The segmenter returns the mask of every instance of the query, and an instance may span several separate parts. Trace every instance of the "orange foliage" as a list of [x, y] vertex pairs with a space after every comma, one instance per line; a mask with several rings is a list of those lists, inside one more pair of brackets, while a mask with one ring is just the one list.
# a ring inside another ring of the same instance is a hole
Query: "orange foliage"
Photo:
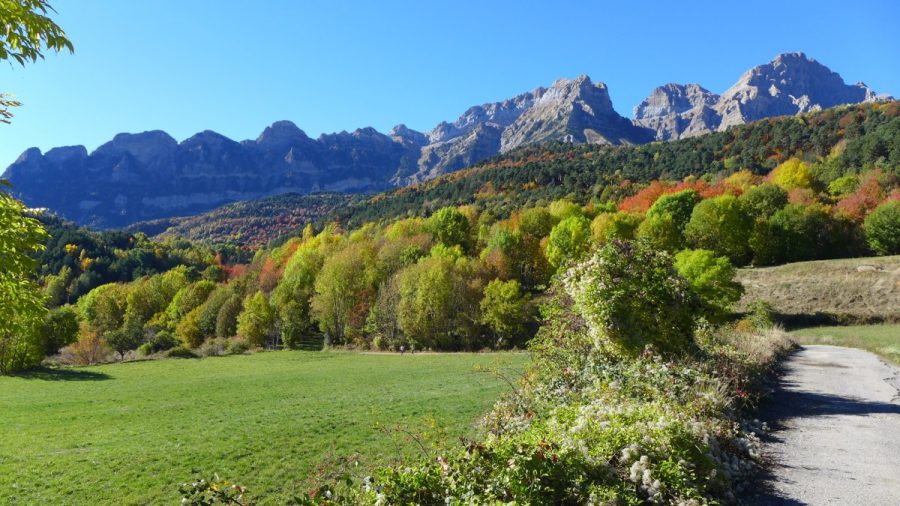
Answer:
[[673, 186], [669, 183], [658, 180], [654, 180], [647, 186], [632, 196], [624, 199], [619, 207], [620, 210], [628, 212], [636, 212], [645, 213], [653, 204], [658, 198], [674, 190]]
[[246, 274], [248, 267], [246, 264], [237, 264], [233, 265], [223, 265], [222, 267], [226, 274], [228, 280], [230, 280], [242, 277]]
[[788, 193], [788, 200], [790, 204], [798, 204], [809, 205], [815, 203], [816, 201], [815, 193], [811, 190], [807, 188], [793, 188]]
[[864, 219], [867, 214], [881, 203], [886, 200], [886, 193], [883, 187], [881, 180], [884, 176], [881, 170], [876, 169], [864, 175], [856, 191], [839, 201], [836, 206], [838, 212], [847, 216], [855, 221], [860, 222]]

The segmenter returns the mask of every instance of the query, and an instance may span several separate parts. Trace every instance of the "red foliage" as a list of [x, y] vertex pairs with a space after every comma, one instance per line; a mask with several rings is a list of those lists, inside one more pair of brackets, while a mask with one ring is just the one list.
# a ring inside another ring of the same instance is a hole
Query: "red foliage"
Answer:
[[279, 265], [269, 256], [264, 262], [259, 275], [259, 289], [265, 293], [269, 292], [275, 288], [281, 278], [283, 270], [283, 266]]
[[234, 265], [224, 265], [222, 266], [227, 276], [228, 280], [239, 278], [245, 275], [248, 268], [247, 264], [236, 264]]
[[623, 211], [645, 213], [659, 197], [674, 191], [673, 185], [664, 181], [654, 180], [647, 186], [632, 196], [624, 199], [618, 208]]
[[858, 222], [862, 221], [868, 213], [881, 203], [886, 200], [886, 195], [881, 181], [884, 177], [881, 170], [876, 169], [864, 175], [856, 191], [847, 196], [837, 203], [836, 208], [838, 212], [845, 215]]

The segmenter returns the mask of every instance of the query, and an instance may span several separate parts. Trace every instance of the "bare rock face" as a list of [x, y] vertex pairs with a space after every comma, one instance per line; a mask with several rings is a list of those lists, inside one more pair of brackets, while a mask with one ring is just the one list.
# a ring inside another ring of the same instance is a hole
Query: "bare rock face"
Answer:
[[606, 85], [602, 83], [593, 84], [588, 76], [584, 75], [572, 80], [559, 79], [526, 111], [512, 124], [504, 130], [501, 140], [501, 152], [505, 152], [522, 145], [552, 140], [585, 143], [614, 144], [629, 144], [645, 142], [649, 140], [645, 132], [622, 117], [613, 109]]
[[391, 186], [390, 179], [400, 170], [414, 171], [425, 136], [409, 129], [404, 135], [421, 141], [405, 144], [370, 128], [321, 136], [314, 141], [291, 122], [279, 121], [265, 129], [256, 140], [237, 142], [213, 131], [201, 132], [179, 143], [163, 132], [121, 134], [89, 154], [83, 146], [55, 148], [43, 154], [36, 148], [29, 149], [5, 171], [3, 178], [12, 181], [15, 193], [31, 206], [49, 208], [77, 222], [99, 227], [121, 227], [137, 221], [198, 213], [231, 202], [290, 192], [305, 193], [328, 190], [353, 192], [382, 190]]
[[862, 83], [847, 85], [840, 76], [823, 65], [801, 53], [783, 53], [769, 63], [755, 67], [743, 74], [737, 82], [719, 97], [697, 85], [670, 84], [656, 89], [634, 110], [634, 124], [654, 130], [657, 140], [678, 139], [726, 129], [731, 126], [775, 116], [793, 115], [841, 105], [892, 99], [886, 95], [879, 95]]
[[685, 85], [670, 83], [656, 89], [634, 109], [634, 124], [654, 130], [656, 140], [668, 140], [702, 134], [717, 129], [720, 119], [713, 109], [720, 97], [697, 84]]
[[503, 129], [498, 124], [491, 122], [484, 122], [467, 129], [465, 133], [445, 140], [431, 143], [423, 147], [421, 153], [418, 164], [419, 170], [406, 178], [404, 184], [410, 184], [426, 180], [448, 173], [473, 164], [495, 155], [499, 152], [501, 136]]
[[730, 88], [723, 94], [715, 108], [723, 119], [718, 128], [723, 131], [726, 127], [774, 116], [793, 115], [845, 104], [851, 104], [890, 98], [886, 96], [880, 97], [863, 83], [848, 86], [839, 75], [802, 53], [786, 53], [777, 56], [772, 62], [755, 67], [747, 72]]

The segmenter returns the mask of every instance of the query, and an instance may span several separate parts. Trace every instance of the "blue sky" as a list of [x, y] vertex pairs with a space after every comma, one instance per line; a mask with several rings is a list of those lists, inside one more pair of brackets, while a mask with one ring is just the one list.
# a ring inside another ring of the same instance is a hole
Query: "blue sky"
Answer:
[[878, 91], [900, 96], [900, 1], [879, 1], [685, 2], [467, 1], [328, 1], [50, 0], [59, 13], [54, 18], [67, 31], [76, 48], [75, 54], [48, 55], [46, 60], [23, 68], [0, 62], [0, 90], [13, 92], [22, 103], [11, 125], [0, 125], [0, 170], [27, 148], [82, 144], [92, 150], [117, 133], [164, 129], [179, 140], [209, 128], [238, 140], [256, 137], [266, 126], [279, 119], [291, 119], [310, 135], [372, 126], [384, 132], [399, 122], [426, 131], [442, 120], [453, 120], [471, 105], [503, 99], [565, 77], [585, 73], [608, 84], [615, 108], [625, 115], [656, 86], [669, 82], [695, 82], [721, 93], [746, 70], [785, 51], [803, 51], [841, 74], [848, 83], [862, 80]]

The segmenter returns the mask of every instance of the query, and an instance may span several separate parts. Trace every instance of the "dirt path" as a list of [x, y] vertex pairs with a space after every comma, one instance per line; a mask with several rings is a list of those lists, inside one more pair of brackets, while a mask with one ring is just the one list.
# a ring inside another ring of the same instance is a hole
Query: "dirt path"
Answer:
[[765, 450], [775, 460], [770, 477], [751, 502], [762, 505], [900, 505], [900, 370], [884, 363], [871, 353], [855, 349], [830, 346], [806, 345], [787, 361], [781, 384], [772, 401], [763, 411], [763, 416], [775, 430]]

